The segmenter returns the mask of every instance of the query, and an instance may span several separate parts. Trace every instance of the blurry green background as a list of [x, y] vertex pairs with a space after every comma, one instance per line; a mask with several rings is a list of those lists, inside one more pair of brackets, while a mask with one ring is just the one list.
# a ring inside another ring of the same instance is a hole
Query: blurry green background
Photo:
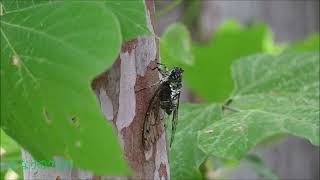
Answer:
[[[193, 56], [186, 60], [188, 63], [183, 62], [179, 64], [185, 69], [184, 78], [184, 88], [182, 96], [182, 102], [222, 102], [232, 93], [233, 85], [230, 73], [230, 66], [233, 61], [241, 57], [258, 53], [277, 54], [287, 51], [298, 51], [302, 52], [319, 51], [319, 1], [286, 1], [234, 0], [223, 1], [207, 0], [191, 0], [185, 1], [177, 0], [175, 1], [156, 1], [156, 9], [158, 13], [157, 26], [158, 34], [163, 38], [172, 24], [179, 22], [187, 26], [192, 38], [192, 48]], [[277, 137], [253, 149], [248, 158], [244, 158], [239, 164], [235, 162], [222, 162], [214, 158], [212, 160], [215, 171], [211, 172], [211, 178], [246, 179], [268, 179], [272, 178], [291, 179], [319, 179], [319, 149], [306, 140], [288, 135], [287, 139]], [[171, 53], [161, 51], [162, 61], [166, 62], [166, 56]], [[181, 53], [176, 50], [172, 50], [174, 54]], [[172, 46], [185, 47], [182, 45], [174, 45]], [[179, 37], [178, 33], [175, 37]]]

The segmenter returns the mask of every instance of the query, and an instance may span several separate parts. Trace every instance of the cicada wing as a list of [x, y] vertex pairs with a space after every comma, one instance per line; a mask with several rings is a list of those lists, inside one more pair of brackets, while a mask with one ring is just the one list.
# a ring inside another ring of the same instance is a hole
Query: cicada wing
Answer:
[[152, 97], [148, 106], [147, 111], [145, 117], [143, 131], [143, 144], [145, 149], [148, 150], [151, 148], [152, 144], [158, 140], [163, 131], [163, 126], [161, 120], [161, 112], [159, 94], [163, 86], [161, 83], [159, 86]]
[[170, 142], [170, 148], [173, 142], [177, 126], [178, 122], [178, 118], [179, 106], [180, 97], [180, 93], [179, 93], [177, 98], [178, 102], [176, 107], [174, 111], [173, 110], [172, 124], [172, 128]]

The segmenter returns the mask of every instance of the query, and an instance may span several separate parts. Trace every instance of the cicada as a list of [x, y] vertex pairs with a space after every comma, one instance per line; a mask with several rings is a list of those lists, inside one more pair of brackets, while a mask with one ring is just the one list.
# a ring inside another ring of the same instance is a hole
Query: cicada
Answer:
[[178, 118], [179, 102], [182, 86], [182, 74], [184, 71], [181, 67], [176, 67], [169, 70], [165, 65], [158, 63], [158, 66], [153, 69], [158, 69], [162, 77], [160, 81], [152, 86], [157, 86], [155, 91], [149, 103], [145, 117], [144, 121], [143, 132], [143, 143], [146, 150], [149, 150], [153, 143], [157, 141], [162, 133], [164, 128], [161, 122], [162, 121], [161, 116], [159, 110], [166, 113], [168, 116], [172, 115], [172, 122], [170, 143], [170, 147], [171, 147], [174, 137], [177, 126]]

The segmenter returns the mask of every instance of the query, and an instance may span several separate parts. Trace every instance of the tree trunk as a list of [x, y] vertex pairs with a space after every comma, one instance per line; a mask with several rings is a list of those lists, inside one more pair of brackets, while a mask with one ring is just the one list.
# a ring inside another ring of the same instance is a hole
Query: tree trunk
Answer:
[[[159, 55], [159, 47], [158, 42], [153, 35], [146, 37], [140, 37], [124, 44], [119, 57], [113, 66], [111, 70], [102, 75], [95, 81], [93, 86], [100, 100], [101, 106], [107, 118], [111, 120], [117, 130], [119, 138], [123, 145], [126, 160], [134, 171], [139, 179], [169, 179], [169, 169], [167, 151], [166, 138], [165, 131], [160, 138], [149, 151], [145, 151], [142, 142], [142, 134], [144, 119], [149, 102], [155, 89], [146, 89], [137, 93], [134, 91], [147, 87], [159, 81], [159, 73], [151, 69], [156, 66], [156, 60]], [[147, 0], [146, 5], [148, 10], [149, 28], [153, 33], [154, 17], [154, 6], [153, 1]]]
[[[116, 130], [124, 152], [124, 156], [134, 173], [134, 179], [170, 179], [166, 138], [166, 134], [164, 131], [160, 138], [154, 144], [149, 151], [145, 151], [142, 141], [142, 134], [144, 119], [149, 102], [155, 89], [148, 88], [138, 93], [135, 92], [142, 88], [150, 86], [159, 80], [159, 73], [151, 68], [156, 66], [156, 59], [159, 59], [159, 46], [158, 41], [153, 34], [149, 36], [140, 37], [123, 44], [119, 57], [113, 65], [112, 68], [95, 79], [91, 85], [98, 98], [103, 112], [106, 117], [113, 125]], [[85, 172], [75, 168], [70, 172], [51, 170], [45, 170], [32, 173], [28, 170], [23, 171], [25, 179], [78, 179], [113, 179], [116, 177], [105, 177], [95, 176], [89, 172]], [[151, 0], [145, 0], [147, 11], [146, 17], [150, 31], [154, 32], [154, 2]], [[23, 160], [33, 159], [27, 152], [23, 152]]]

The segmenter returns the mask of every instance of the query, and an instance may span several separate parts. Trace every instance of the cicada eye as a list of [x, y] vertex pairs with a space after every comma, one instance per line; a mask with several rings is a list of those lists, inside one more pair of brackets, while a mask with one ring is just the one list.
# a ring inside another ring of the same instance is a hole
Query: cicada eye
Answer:
[[178, 74], [182, 74], [184, 71], [182, 68], [178, 67], [175, 68], [175, 73]]

